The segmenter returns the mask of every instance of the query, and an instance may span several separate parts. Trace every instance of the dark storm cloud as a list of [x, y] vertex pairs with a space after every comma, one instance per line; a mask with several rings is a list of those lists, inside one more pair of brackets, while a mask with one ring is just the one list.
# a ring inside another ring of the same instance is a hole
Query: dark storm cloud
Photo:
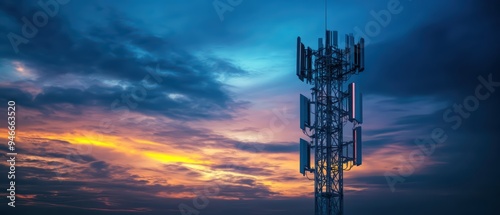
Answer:
[[[419, 96], [437, 96], [444, 99], [461, 96], [477, 83], [477, 75], [486, 75], [494, 71], [490, 69], [498, 68], [499, 56], [496, 51], [500, 48], [500, 43], [494, 42], [500, 33], [497, 27], [493, 27], [497, 19], [492, 19], [492, 12], [484, 11], [485, 7], [474, 7], [454, 9], [455, 13], [451, 16], [433, 17], [400, 36], [367, 47], [367, 72], [363, 74], [362, 81], [365, 86], [366, 92], [398, 96], [404, 98]], [[478, 5], [485, 4], [483, 0]]]
[[[89, 155], [78, 153], [78, 151], [72, 147], [70, 143], [66, 141], [57, 140], [53, 139], [50, 140], [42, 138], [30, 138], [29, 143], [31, 147], [20, 147], [16, 149], [18, 152], [28, 156], [37, 156], [54, 158], [59, 159], [65, 159], [68, 161], [76, 163], [84, 164], [96, 161], [94, 157]], [[55, 147], [58, 150], [54, 150]]]
[[[421, 133], [415, 137], [430, 139], [432, 128], [443, 128], [447, 138], [445, 142], [439, 143], [432, 153], [425, 157], [425, 163], [416, 171], [404, 177], [404, 181], [396, 184], [394, 194], [391, 190], [383, 174], [365, 177], [356, 177], [349, 180], [349, 184], [365, 184], [376, 186], [377, 195], [384, 196], [384, 201], [379, 201], [375, 199], [363, 204], [366, 209], [371, 208], [375, 211], [386, 214], [397, 214], [410, 208], [411, 214], [437, 214], [443, 212], [458, 214], [498, 212], [494, 202], [496, 194], [500, 188], [495, 181], [500, 176], [500, 171], [492, 166], [499, 162], [498, 153], [500, 149], [498, 145], [500, 139], [497, 134], [500, 124], [497, 119], [490, 116], [499, 108], [498, 99], [500, 95], [495, 94], [491, 99], [480, 103], [480, 107], [477, 111], [471, 112], [469, 118], [463, 118], [462, 125], [456, 129], [451, 128], [452, 124], [442, 120], [444, 109], [430, 114], [403, 120], [398, 123], [411, 124]], [[375, 192], [369, 190], [358, 192], [351, 201], [368, 201]], [[375, 150], [388, 143], [382, 143], [378, 141], [367, 141], [363, 144], [369, 149]], [[414, 151], [419, 149], [412, 138], [406, 138], [403, 144], [413, 147]], [[397, 172], [399, 163], [386, 164]], [[358, 209], [350, 202], [353, 212], [360, 213], [365, 210]], [[419, 167], [406, 162], [406, 168], [419, 168]], [[408, 152], [400, 154], [406, 159], [411, 154]], [[425, 207], [416, 207], [415, 205], [425, 205]], [[394, 138], [387, 138], [388, 142]]]
[[[20, 89], [15, 87], [4, 87], [0, 86], [0, 100], [4, 103], [5, 103], [10, 100], [30, 101], [32, 98], [31, 94]], [[26, 101], [26, 106], [28, 107], [35, 108], [36, 106], [31, 103], [27, 102]], [[8, 112], [4, 111], [2, 111], [6, 113]]]
[[[364, 133], [370, 136], [393, 132], [397, 135], [391, 135], [363, 142], [366, 153], [394, 142], [396, 138], [401, 138], [403, 144], [419, 150], [413, 141], [417, 138], [431, 138], [431, 131], [436, 128], [443, 128], [448, 139], [438, 146], [425, 160], [432, 163], [404, 178], [404, 182], [397, 184], [395, 193], [391, 192], [384, 175], [354, 178], [345, 183], [353, 184], [357, 183], [377, 186], [376, 193], [369, 189], [350, 195], [346, 192], [346, 211], [350, 214], [439, 214], [499, 213], [493, 199], [500, 188], [494, 180], [500, 175], [498, 168], [492, 167], [499, 162], [498, 131], [500, 127], [496, 116], [500, 105], [498, 89], [486, 100], [479, 102], [477, 110], [470, 112], [470, 116], [461, 119], [461, 123], [456, 131], [452, 127], [455, 122], [444, 121], [443, 115], [446, 110], [453, 110], [453, 104], [462, 104], [468, 96], [474, 95], [476, 87], [481, 82], [476, 78], [481, 75], [486, 78], [491, 73], [494, 81], [500, 81], [498, 73], [500, 43], [495, 42], [500, 34], [498, 27], [498, 3], [493, 1], [478, 1], [472, 6], [449, 9], [461, 11], [451, 16], [435, 17], [421, 23], [410, 31], [398, 37], [371, 45], [367, 49], [367, 70], [360, 79], [365, 92], [392, 96], [402, 107], [412, 100], [420, 100], [432, 103], [445, 102], [446, 106], [427, 114], [410, 114], [398, 118], [394, 123], [393, 127], [376, 129]], [[411, 129], [411, 134], [403, 136], [397, 134]], [[398, 169], [398, 164], [387, 164], [394, 167]], [[406, 158], [409, 156], [409, 152], [401, 155]], [[415, 110], [425, 108], [416, 105]], [[421, 96], [435, 98], [430, 100]], [[442, 13], [449, 12], [443, 9]], [[401, 110], [395, 110], [392, 114]]]
[[260, 150], [260, 152], [267, 153], [283, 153], [298, 152], [298, 145], [295, 143], [264, 143], [266, 144], [261, 144], [257, 146]]
[[[240, 76], [248, 73], [231, 62], [211, 56], [204, 58], [198, 57], [177, 47], [174, 41], [169, 41], [161, 36], [150, 33], [146, 30], [134, 25], [134, 22], [119, 14], [109, 15], [106, 23], [102, 26], [96, 26], [89, 30], [76, 30], [60, 15], [51, 18], [47, 25], [39, 29], [37, 35], [26, 44], [19, 44], [20, 51], [18, 55], [14, 53], [8, 41], [2, 43], [0, 54], [4, 60], [18, 61], [32, 69], [39, 76], [38, 81], [47, 85], [31, 104], [29, 99], [24, 95], [21, 88], [12, 92], [7, 88], [3, 90], [2, 98], [10, 97], [25, 98], [26, 106], [49, 112], [54, 105], [64, 103], [76, 105], [77, 109], [87, 106], [99, 106], [107, 108], [115, 101], [120, 101], [122, 106], [129, 105], [129, 109], [150, 114], [160, 114], [174, 119], [191, 120], [232, 118], [232, 113], [246, 106], [244, 102], [236, 101], [222, 82], [217, 79], [223, 76]], [[1, 9], [15, 8], [4, 12], [5, 18], [13, 22], [2, 27], [1, 31], [18, 33], [24, 24], [18, 20], [22, 17], [31, 17], [36, 10], [32, 5], [18, 4], [3, 1]], [[83, 83], [89, 87], [85, 90], [68, 87], [49, 87], [62, 78], [67, 73], [83, 80], [93, 76], [93, 83]], [[104, 81], [119, 81], [126, 89], [103, 85]], [[181, 100], [169, 98], [167, 94], [177, 94], [182, 96]], [[133, 105], [123, 99], [123, 95], [130, 99]]]
[[106, 162], [102, 161], [98, 161], [90, 163], [89, 168], [85, 169], [84, 173], [91, 175], [91, 178], [105, 177], [108, 176], [108, 175], [110, 171], [109, 167], [111, 167]]
[[260, 185], [255, 185], [251, 187], [244, 185], [246, 184], [241, 184], [241, 182], [239, 181], [235, 181], [239, 184], [237, 185], [224, 185], [221, 190], [219, 195], [229, 197], [235, 198], [239, 198], [243, 200], [254, 199], [258, 199], [269, 198], [273, 196], [274, 195], [278, 195], [279, 193], [271, 191], [268, 186]]

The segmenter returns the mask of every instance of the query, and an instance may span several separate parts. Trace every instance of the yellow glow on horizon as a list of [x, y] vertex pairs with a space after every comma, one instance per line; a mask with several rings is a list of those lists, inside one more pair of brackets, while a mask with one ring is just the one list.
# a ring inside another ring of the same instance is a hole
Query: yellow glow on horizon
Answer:
[[205, 161], [198, 161], [185, 156], [181, 156], [170, 154], [161, 153], [155, 152], [144, 152], [143, 154], [147, 157], [151, 158], [157, 161], [164, 163], [179, 163], [198, 164], [205, 164], [209, 162]]
[[[135, 136], [124, 132], [125, 136], [113, 135], [81, 130], [75, 130], [62, 133], [34, 132], [26, 132], [22, 135], [28, 143], [32, 139], [45, 139], [39, 143], [50, 145], [52, 141], [64, 141], [74, 145], [91, 145], [96, 147], [86, 152], [113, 165], [128, 167], [127, 174], [113, 175], [114, 179], [134, 175], [138, 180], [146, 181], [148, 185], [166, 184], [164, 185], [182, 185], [196, 187], [203, 187], [207, 183], [219, 183], [222, 190], [226, 186], [264, 186], [272, 192], [276, 192], [269, 198], [298, 197], [312, 194], [303, 192], [305, 188], [312, 186], [312, 182], [301, 176], [298, 172], [298, 162], [296, 153], [255, 153], [229, 148], [223, 148], [213, 144], [194, 153], [181, 149], [167, 139], [163, 141], [148, 139], [140, 139]], [[191, 193], [171, 193], [167, 191], [156, 195], [163, 197], [179, 198], [191, 196]], [[239, 184], [239, 179], [250, 179], [255, 180], [255, 185]], [[360, 187], [346, 187], [346, 190], [361, 191], [372, 188]], [[263, 170], [250, 170], [246, 171], [238, 170], [238, 166], [247, 167], [255, 167]], [[169, 166], [176, 166], [188, 168], [190, 171], [177, 171], [177, 168]], [[372, 155], [377, 157], [387, 154], [383, 150]], [[355, 175], [370, 171], [358, 168]], [[290, 179], [280, 180], [278, 176], [273, 174], [280, 174]], [[372, 166], [365, 166], [380, 172], [381, 167], [376, 168]], [[227, 196], [219, 196], [215, 198], [234, 198]], [[262, 173], [267, 170], [274, 175]], [[61, 157], [60, 162], [66, 161]], [[370, 155], [366, 159], [372, 159]], [[87, 168], [84, 164], [81, 168]], [[71, 178], [61, 180], [72, 180]], [[131, 159], [136, 160], [131, 163]]]
[[135, 142], [136, 142], [148, 145], [158, 146], [162, 146], [163, 145], [152, 141], [141, 139], [130, 139], [133, 140]]
[[[33, 133], [28, 137], [37, 138], [42, 138], [50, 140], [56, 140], [69, 142], [70, 144], [77, 145], [89, 145], [113, 149], [115, 151], [129, 155], [139, 155], [158, 162], [165, 163], [175, 163], [198, 164], [210, 164], [211, 162], [202, 160], [197, 157], [196, 159], [191, 155], [186, 155], [181, 151], [175, 150], [164, 144], [162, 144], [148, 140], [138, 139], [130, 139], [120, 137], [89, 132], [76, 131], [74, 132], [58, 134], [46, 133]], [[171, 153], [165, 153], [150, 151], [146, 151], [135, 148], [136, 145], [142, 145], [138, 143], [163, 147], [159, 150], [169, 151]]]

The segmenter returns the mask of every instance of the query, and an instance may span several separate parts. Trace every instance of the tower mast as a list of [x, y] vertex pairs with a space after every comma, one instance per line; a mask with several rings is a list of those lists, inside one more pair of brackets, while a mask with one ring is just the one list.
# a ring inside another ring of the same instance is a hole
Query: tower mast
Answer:
[[[350, 170], [354, 165], [361, 166], [361, 127], [359, 126], [362, 122], [361, 103], [361, 97], [356, 95], [355, 84], [351, 83], [345, 92], [344, 85], [352, 75], [358, 74], [364, 70], [364, 39], [362, 38], [355, 45], [353, 34], [346, 35], [345, 48], [338, 48], [338, 32], [327, 30], [324, 45], [322, 38], [318, 38], [318, 49], [314, 50], [309, 47], [305, 48], [299, 36], [297, 40], [297, 75], [299, 79], [314, 86], [311, 90], [311, 100], [301, 94], [301, 115], [300, 126], [303, 131], [310, 139], [309, 141], [301, 139], [301, 153], [300, 172], [304, 175], [309, 172], [314, 174], [315, 215], [342, 215], [344, 211], [343, 202], [343, 170]], [[343, 126], [349, 122], [353, 123], [353, 140], [343, 141]], [[309, 153], [312, 148], [314, 152], [314, 167], [310, 168]], [[310, 110], [315, 110], [312, 114]], [[314, 115], [313, 120], [310, 115]]]

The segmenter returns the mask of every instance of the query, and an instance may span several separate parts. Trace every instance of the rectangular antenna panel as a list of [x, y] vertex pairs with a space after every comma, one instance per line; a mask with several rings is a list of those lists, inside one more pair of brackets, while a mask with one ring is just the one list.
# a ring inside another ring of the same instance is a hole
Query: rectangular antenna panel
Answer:
[[312, 80], [312, 74], [313, 70], [312, 66], [313, 62], [313, 53], [311, 48], [309, 46], [307, 49], [307, 54], [306, 52], [307, 57], [306, 72], [306, 78], [308, 83], [310, 83]]
[[352, 33], [349, 36], [349, 43], [352, 48], [350, 49], [349, 54], [350, 58], [349, 56], [349, 69], [353, 69], [354, 65], [355, 51], [354, 51], [356, 47], [355, 48], [354, 37]]
[[354, 122], [352, 121], [355, 120], [356, 116], [356, 94], [355, 83], [352, 83], [348, 85], [348, 112], [349, 118], [348, 118], [350, 122]]
[[307, 52], [305, 47], [304, 44], [301, 44], [301, 60], [302, 58], [301, 65], [301, 69], [300, 73], [302, 78], [305, 78], [306, 76], [306, 72], [307, 60], [306, 56]]
[[363, 110], [362, 103], [363, 105], [362, 93], [358, 93], [360, 94], [357, 97], [357, 103], [356, 107], [357, 107], [356, 113], [357, 115], [355, 120], [360, 124], [364, 123], [363, 122]]
[[333, 31], [333, 36], [332, 34], [333, 40], [333, 45], [336, 49], [338, 46], [338, 31]]
[[331, 31], [327, 30], [326, 32], [326, 36], [325, 41], [326, 39], [325, 43], [327, 44], [325, 44], [327, 49], [329, 49], [331, 46], [331, 40], [332, 42], [331, 35]]
[[301, 39], [299, 36], [297, 39], [297, 52], [296, 73], [300, 80], [303, 81], [303, 76], [301, 75], [302, 65], [303, 60], [302, 59], [302, 46]]
[[353, 152], [354, 164], [358, 166], [362, 164], [362, 130], [359, 126], [354, 129], [353, 130]]
[[354, 47], [354, 68], [358, 68], [359, 66], [359, 44], [356, 44]]
[[360, 42], [360, 66], [359, 70], [360, 72], [364, 71], [365, 65], [365, 43], [364, 38], [361, 38], [359, 44]]
[[305, 130], [308, 125], [310, 125], [310, 100], [305, 96], [301, 94], [300, 97], [300, 128], [303, 130]]
[[346, 51], [348, 51], [350, 47], [349, 40], [350, 42], [349, 35], [347, 34], [345, 34], [345, 47]]
[[308, 143], [306, 140], [300, 139], [300, 153], [299, 170], [304, 176], [306, 171], [306, 170], [310, 169], [310, 148]]
[[324, 55], [323, 54], [323, 42], [322, 38], [318, 38], [318, 51], [320, 56]]

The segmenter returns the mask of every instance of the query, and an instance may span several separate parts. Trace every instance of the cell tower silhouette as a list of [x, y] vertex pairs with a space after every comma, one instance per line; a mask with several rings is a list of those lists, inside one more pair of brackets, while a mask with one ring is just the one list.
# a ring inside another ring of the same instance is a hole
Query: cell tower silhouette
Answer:
[[[299, 36], [297, 40], [297, 75], [300, 80], [313, 85], [310, 99], [300, 94], [300, 128], [311, 140], [300, 139], [300, 173], [305, 175], [309, 172], [314, 174], [315, 215], [342, 215], [344, 211], [343, 202], [343, 171], [351, 169], [354, 165], [358, 166], [362, 164], [361, 134], [362, 114], [362, 103], [361, 94], [357, 95], [355, 83], [350, 83], [344, 91], [344, 83], [353, 75], [364, 71], [364, 41], [362, 37], [356, 45], [352, 34], [345, 36], [345, 49], [339, 48], [338, 39], [338, 32], [326, 30], [325, 45], [322, 38], [318, 38], [318, 49], [314, 50], [309, 47], [305, 48]], [[353, 126], [352, 133], [353, 137], [351, 141], [343, 141], [343, 128], [350, 121]], [[314, 152], [314, 167], [310, 168], [310, 152], [312, 148]]]

